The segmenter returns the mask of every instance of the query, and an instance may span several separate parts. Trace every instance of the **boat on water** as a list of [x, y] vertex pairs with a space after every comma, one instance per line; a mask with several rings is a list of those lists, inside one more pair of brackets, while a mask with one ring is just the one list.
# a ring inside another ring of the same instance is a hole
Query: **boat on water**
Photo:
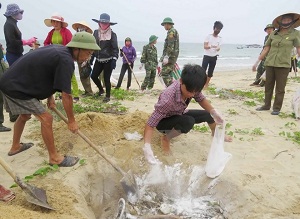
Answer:
[[257, 44], [250, 44], [246, 45], [243, 45], [235, 47], [238, 49], [253, 48], [261, 48], [264, 46]]

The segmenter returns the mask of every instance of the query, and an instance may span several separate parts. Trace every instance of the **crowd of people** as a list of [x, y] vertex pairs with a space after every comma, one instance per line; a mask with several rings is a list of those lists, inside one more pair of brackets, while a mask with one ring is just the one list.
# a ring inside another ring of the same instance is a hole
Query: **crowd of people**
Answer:
[[[31, 148], [34, 144], [21, 142], [21, 138], [26, 123], [33, 115], [41, 122], [41, 135], [48, 151], [50, 165], [56, 164], [61, 167], [72, 167], [79, 161], [78, 157], [60, 154], [55, 147], [53, 130], [52, 126], [53, 120], [52, 116], [44, 107], [41, 100], [47, 99], [47, 105], [50, 110], [55, 108], [55, 93], [58, 92], [68, 119], [68, 129], [74, 133], [78, 132], [78, 126], [74, 116], [73, 103], [79, 101], [79, 91], [77, 82], [74, 72], [74, 60], [78, 65], [80, 79], [86, 95], [93, 95], [90, 78], [98, 89], [97, 96], [105, 96], [102, 101], [107, 104], [111, 99], [111, 76], [119, 56], [122, 57], [122, 67], [116, 89], [120, 89], [127, 70], [128, 76], [126, 89], [130, 90], [134, 64], [137, 58], [136, 51], [133, 45], [132, 38], [127, 37], [122, 48], [118, 47], [117, 34], [110, 28], [118, 23], [110, 21], [110, 15], [106, 13], [101, 13], [99, 19], [91, 19], [98, 24], [98, 28], [93, 31], [86, 21], [75, 22], [71, 27], [77, 32], [73, 35], [68, 28], [68, 24], [61, 15], [55, 14], [44, 20], [45, 25], [52, 28], [47, 35], [42, 47], [35, 36], [25, 41], [16, 23], [22, 19], [24, 11], [16, 4], [8, 4], [5, 14], [6, 20], [4, 27], [4, 32], [6, 43], [6, 57], [9, 67], [3, 62], [3, 54], [1, 48], [0, 89], [0, 132], [12, 130], [7, 127], [3, 126], [4, 119], [3, 112], [3, 106], [9, 114], [11, 122], [15, 122], [13, 131], [11, 148], [7, 156], [13, 156]], [[183, 133], [188, 133], [196, 123], [207, 122], [213, 137], [216, 125], [224, 123], [224, 119], [218, 111], [203, 94], [202, 90], [207, 87], [213, 75], [221, 45], [222, 39], [219, 34], [223, 27], [222, 21], [216, 21], [213, 26], [213, 33], [208, 35], [204, 41], [204, 55], [202, 65], [194, 64], [188, 64], [183, 67], [179, 80], [174, 80], [172, 73], [180, 52], [179, 34], [171, 17], [165, 17], [161, 24], [167, 32], [162, 55], [159, 60], [156, 45], [158, 37], [154, 34], [149, 37], [148, 44], [143, 47], [140, 69], [145, 68], [146, 75], [141, 86], [141, 90], [152, 89], [155, 81], [155, 77], [158, 71], [165, 87], [161, 93], [152, 113], [145, 126], [143, 151], [146, 159], [150, 164], [156, 164], [161, 162], [154, 156], [151, 146], [151, 142], [154, 129], [158, 130], [161, 134], [161, 146], [164, 154], [168, 155], [172, 153], [170, 149], [170, 140]], [[253, 71], [258, 71], [255, 84], [259, 84], [258, 80], [262, 72], [261, 68], [266, 68], [265, 97], [265, 104], [256, 110], [260, 111], [270, 109], [274, 86], [276, 85], [272, 115], [278, 115], [282, 105], [287, 78], [291, 65], [291, 52], [294, 47], [300, 56], [300, 34], [295, 28], [300, 25], [300, 14], [290, 13], [276, 17], [272, 24], [266, 26], [265, 30], [267, 34], [263, 50], [253, 67]], [[0, 186], [0, 200], [8, 201], [15, 197], [13, 193]], [[186, 109], [193, 98], [202, 109]], [[25, 45], [33, 48], [27, 54], [23, 55]], [[231, 142], [231, 136], [225, 136], [224, 141]]]

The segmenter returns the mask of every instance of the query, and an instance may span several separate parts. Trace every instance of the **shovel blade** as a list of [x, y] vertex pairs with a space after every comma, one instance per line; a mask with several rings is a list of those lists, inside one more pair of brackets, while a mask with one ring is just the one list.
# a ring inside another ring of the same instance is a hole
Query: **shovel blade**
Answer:
[[127, 199], [131, 204], [135, 204], [138, 201], [139, 197], [139, 190], [135, 179], [133, 175], [131, 170], [129, 170], [127, 174], [124, 174], [124, 175], [120, 182], [127, 197]]
[[31, 185], [24, 182], [17, 177], [16, 183], [20, 186], [25, 193], [26, 195], [26, 200], [31, 203], [48, 209], [53, 210], [55, 209], [48, 204], [47, 199], [47, 198], [45, 190], [42, 189]]

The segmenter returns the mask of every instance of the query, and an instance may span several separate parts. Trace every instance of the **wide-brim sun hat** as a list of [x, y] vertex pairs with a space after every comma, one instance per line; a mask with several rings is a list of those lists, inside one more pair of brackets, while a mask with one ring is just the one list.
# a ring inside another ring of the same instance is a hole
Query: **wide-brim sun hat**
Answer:
[[163, 27], [164, 25], [165, 24], [170, 24], [174, 25], [174, 23], [170, 17], [166, 17], [161, 24]]
[[86, 27], [87, 30], [85, 31], [92, 34], [93, 32], [91, 28], [87, 23], [86, 21], [80, 21], [78, 22], [77, 22], [73, 24], [72, 23], [72, 28], [76, 31], [78, 31], [78, 29], [81, 25], [82, 26]]
[[100, 15], [99, 21], [98, 19], [91, 19], [95, 22], [100, 23], [109, 23], [110, 25], [114, 25], [118, 23], [112, 22], [110, 22], [110, 17], [107, 13], [103, 13], [101, 14]]
[[16, 15], [20, 13], [23, 13], [24, 11], [23, 9], [19, 9], [21, 8], [16, 4], [8, 4], [7, 7], [6, 12], [4, 13], [5, 14], [3, 15], [7, 17]]
[[149, 38], [149, 44], [154, 42], [154, 41], [158, 39], [158, 37], [154, 35], [151, 35]]
[[296, 22], [290, 26], [293, 28], [296, 28], [300, 26], [300, 14], [292, 12], [287, 12], [289, 13], [285, 13], [275, 18], [272, 23], [275, 28], [279, 28], [280, 22], [281, 24], [282, 16], [287, 15], [291, 15], [293, 16], [293, 20]]
[[95, 37], [90, 33], [86, 32], [78, 32], [74, 34], [71, 40], [66, 46], [67, 47], [77, 48], [82, 49], [96, 50], [100, 50], [100, 47], [97, 45]]
[[52, 27], [52, 23], [51, 22], [52, 20], [61, 22], [62, 23], [62, 27], [67, 27], [68, 25], [68, 23], [64, 21], [64, 19], [61, 15], [57, 14], [53, 14], [50, 18], [45, 19], [44, 22], [47, 27]]

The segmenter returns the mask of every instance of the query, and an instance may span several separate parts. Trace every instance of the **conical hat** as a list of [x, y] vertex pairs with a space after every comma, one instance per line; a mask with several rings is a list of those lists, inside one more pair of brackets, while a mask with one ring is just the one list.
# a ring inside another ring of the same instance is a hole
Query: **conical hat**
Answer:
[[86, 32], [88, 32], [92, 34], [93, 32], [89, 25], [88, 25], [86, 21], [78, 21], [80, 22], [75, 22], [77, 23], [72, 24], [72, 28], [76, 31], [78, 31], [78, 28], [81, 26], [83, 26], [87, 28]]
[[296, 22], [290, 27], [295, 28], [296, 28], [300, 26], [300, 14], [295, 13], [291, 12], [287, 12], [289, 13], [285, 13], [275, 18], [272, 23], [275, 28], [279, 28], [279, 24], [280, 24], [282, 20], [282, 16], [290, 14], [293, 15], [293, 20], [296, 20]]

